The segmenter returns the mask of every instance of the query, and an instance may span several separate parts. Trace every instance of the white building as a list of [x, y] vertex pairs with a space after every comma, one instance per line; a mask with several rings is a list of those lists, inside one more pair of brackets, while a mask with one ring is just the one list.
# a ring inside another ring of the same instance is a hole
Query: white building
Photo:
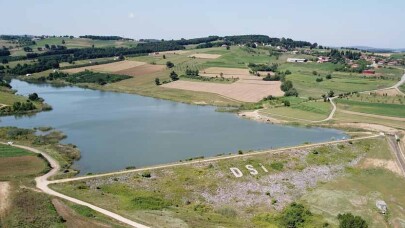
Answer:
[[308, 61], [307, 59], [303, 59], [293, 58], [287, 58], [287, 62], [294, 63], [304, 63]]

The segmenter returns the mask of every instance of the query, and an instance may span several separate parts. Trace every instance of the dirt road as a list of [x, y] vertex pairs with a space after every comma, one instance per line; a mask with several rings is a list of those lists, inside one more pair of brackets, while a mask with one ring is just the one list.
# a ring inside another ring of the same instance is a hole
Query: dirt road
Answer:
[[[28, 150], [29, 151], [40, 154], [46, 159], [52, 168], [49, 172], [42, 176], [35, 178], [37, 188], [50, 195], [58, 197], [72, 202], [81, 205], [86, 206], [94, 210], [114, 219], [118, 221], [134, 227], [141, 228], [148, 228], [148, 226], [143, 225], [139, 223], [132, 221], [117, 214], [112, 212], [96, 206], [80, 200], [64, 195], [53, 190], [48, 187], [49, 183], [48, 178], [54, 175], [59, 171], [60, 167], [57, 161], [47, 154], [39, 150], [27, 146], [17, 145], [12, 146]], [[6, 144], [5, 142], [1, 144]]]
[[3, 218], [4, 214], [9, 206], [9, 198], [10, 186], [9, 182], [0, 182], [0, 219]]
[[399, 142], [397, 142], [394, 136], [389, 136], [388, 139], [389, 144], [394, 153], [401, 170], [403, 175], [405, 176], [405, 156], [403, 153], [399, 144]]

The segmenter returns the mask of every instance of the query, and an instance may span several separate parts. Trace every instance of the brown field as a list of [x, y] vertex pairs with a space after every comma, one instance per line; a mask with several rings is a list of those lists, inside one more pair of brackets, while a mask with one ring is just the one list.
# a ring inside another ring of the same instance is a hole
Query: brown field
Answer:
[[221, 84], [200, 82], [188, 81], [182, 81], [180, 80], [163, 85], [163, 87], [168, 88], [180, 89], [187, 90], [203, 92], [208, 92], [217, 94], [233, 99], [240, 101], [247, 102], [257, 102], [269, 95], [278, 96], [284, 95], [280, 88], [281, 83], [279, 81], [269, 82], [262, 81], [254, 82], [245, 82], [248, 80], [240, 80], [234, 83], [230, 84]]
[[216, 59], [222, 56], [218, 54], [200, 54], [196, 53], [198, 54], [194, 54], [187, 56], [189, 57], [193, 57], [203, 59]]
[[114, 71], [115, 74], [127, 75], [132, 76], [138, 76], [155, 73], [161, 71], [162, 71], [167, 67], [163, 65], [161, 65], [143, 64], [143, 65], [138, 66], [122, 70], [118, 71]]
[[76, 68], [64, 70], [62, 71], [69, 73], [77, 73], [86, 70], [90, 70], [102, 72], [106, 72], [115, 73], [115, 72], [124, 70], [140, 66], [147, 64], [143, 62], [133, 61], [123, 60], [125, 61], [121, 61], [112, 63], [83, 67]]
[[224, 78], [239, 78], [239, 80], [231, 84], [222, 84], [188, 81], [178, 81], [163, 85], [163, 87], [194, 91], [215, 93], [216, 94], [240, 101], [247, 102], [257, 102], [269, 95], [277, 96], [281, 96], [284, 94], [280, 88], [280, 82], [276, 81], [263, 81], [261, 77], [255, 76], [250, 74], [248, 69], [229, 68], [217, 67], [211, 67], [201, 71], [199, 75], [209, 77], [219, 77], [222, 72]]
[[215, 74], [220, 75], [218, 74], [223, 73], [224, 77], [227, 75], [235, 75], [233, 76], [240, 75], [249, 75], [249, 70], [247, 69], [234, 68], [216, 67], [209, 67], [211, 68], [207, 68], [201, 71], [200, 73], [209, 74]]
[[35, 156], [22, 156], [18, 157], [5, 157], [0, 159], [0, 179], [7, 179], [11, 177], [25, 176], [37, 174], [39, 172], [40, 172], [46, 168], [46, 163], [41, 159]]

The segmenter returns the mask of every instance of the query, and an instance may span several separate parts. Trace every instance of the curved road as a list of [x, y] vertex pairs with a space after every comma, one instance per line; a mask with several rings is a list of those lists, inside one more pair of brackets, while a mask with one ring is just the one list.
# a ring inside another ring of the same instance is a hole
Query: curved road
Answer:
[[[59, 171], [60, 167], [59, 163], [54, 159], [46, 153], [31, 147], [19, 145], [14, 145], [12, 146], [20, 148], [36, 153], [41, 154], [48, 162], [52, 168], [49, 172], [42, 176], [35, 178], [37, 188], [50, 195], [58, 197], [72, 202], [81, 205], [86, 206], [94, 210], [112, 218], [116, 220], [131, 226], [139, 228], [148, 228], [148, 226], [143, 225], [139, 223], [132, 221], [117, 214], [112, 212], [96, 206], [80, 200], [64, 195], [53, 190], [48, 187], [49, 183], [48, 178], [54, 175]], [[1, 144], [6, 144], [5, 142]]]

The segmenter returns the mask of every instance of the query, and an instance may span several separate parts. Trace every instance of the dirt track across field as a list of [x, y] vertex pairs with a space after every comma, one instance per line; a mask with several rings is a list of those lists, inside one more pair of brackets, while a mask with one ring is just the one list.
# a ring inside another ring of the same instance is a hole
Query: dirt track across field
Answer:
[[106, 64], [96, 65], [76, 68], [64, 70], [62, 71], [69, 73], [77, 73], [85, 70], [89, 70], [103, 72], [115, 72], [132, 68], [144, 65], [147, 63], [135, 61], [131, 61], [123, 60], [125, 61], [120, 61]]
[[189, 55], [189, 57], [193, 57], [203, 59], [216, 59], [222, 56], [218, 54], [197, 54], [199, 53], [195, 54]]
[[9, 198], [10, 186], [9, 182], [0, 182], [0, 220], [4, 215], [4, 214], [9, 206]]

